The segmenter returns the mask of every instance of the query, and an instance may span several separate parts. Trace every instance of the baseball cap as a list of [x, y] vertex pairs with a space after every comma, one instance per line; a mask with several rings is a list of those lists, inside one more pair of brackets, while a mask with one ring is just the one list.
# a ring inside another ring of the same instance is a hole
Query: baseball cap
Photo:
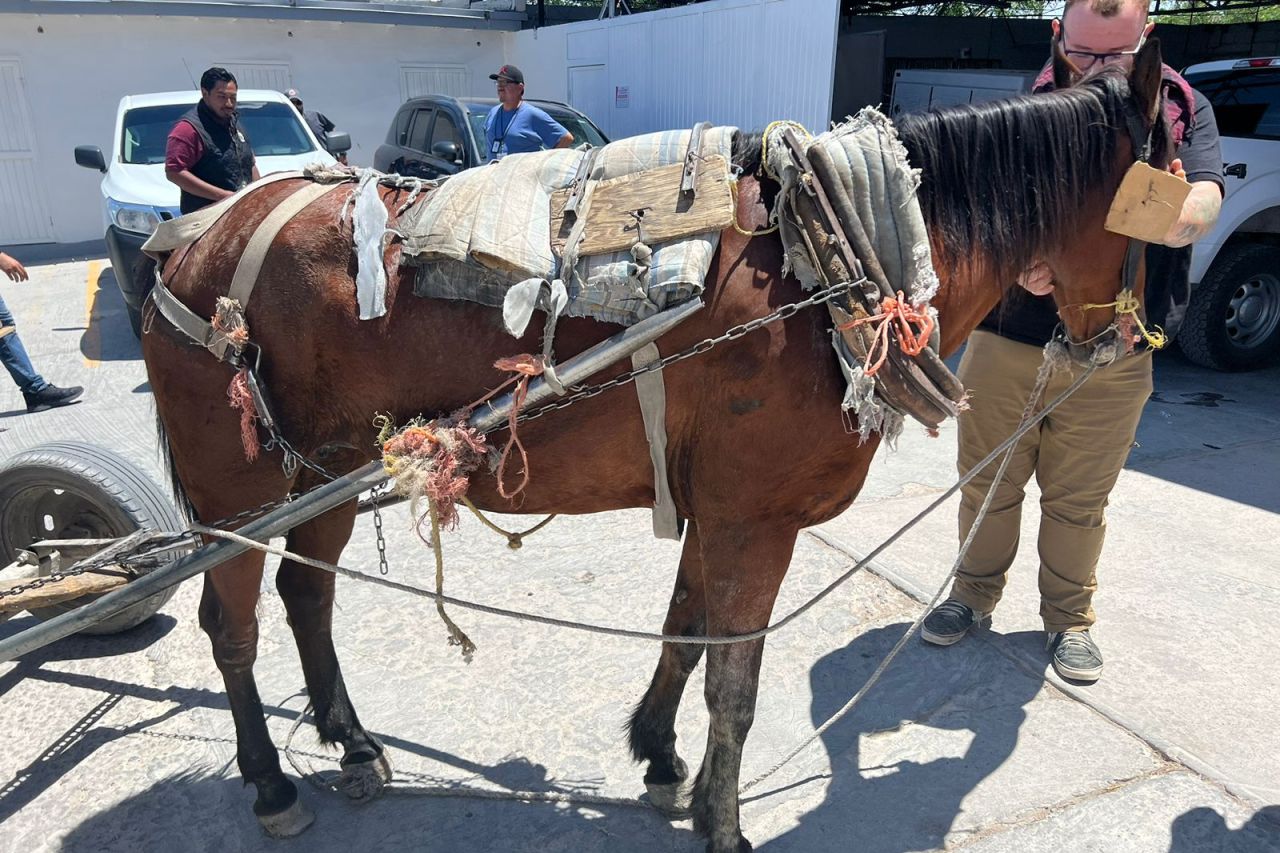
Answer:
[[297, 89], [290, 88], [285, 92], [285, 96], [291, 101], [302, 101], [300, 94]]
[[523, 72], [517, 67], [513, 65], [504, 65], [495, 73], [488, 76], [492, 80], [505, 79], [513, 83], [524, 84]]

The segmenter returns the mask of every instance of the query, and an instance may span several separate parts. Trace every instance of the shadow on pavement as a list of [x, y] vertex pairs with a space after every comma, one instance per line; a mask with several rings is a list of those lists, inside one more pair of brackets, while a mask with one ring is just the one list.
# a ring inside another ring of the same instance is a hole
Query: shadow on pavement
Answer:
[[[70, 638], [28, 655], [0, 679], [0, 697], [27, 680], [63, 685], [98, 694], [101, 700], [64, 732], [48, 736], [48, 746], [28, 765], [0, 775], [0, 823], [18, 813], [64, 780], [87, 778], [76, 769], [105, 747], [126, 738], [152, 738], [208, 744], [206, 765], [161, 779], [143, 791], [113, 804], [109, 778], [100, 780], [106, 794], [63, 839], [59, 849], [79, 851], [122, 850], [256, 850], [270, 847], [251, 812], [253, 789], [244, 786], [234, 765], [234, 738], [172, 730], [195, 726], [191, 710], [208, 709], [230, 716], [225, 694], [220, 690], [178, 686], [159, 687], [45, 667], [46, 663], [141, 651], [173, 628], [173, 618], [161, 616], [107, 643], [95, 638]], [[299, 787], [303, 800], [317, 815], [317, 824], [301, 837], [305, 850], [345, 852], [354, 849], [445, 849], [462, 853], [493, 851], [639, 853], [655, 849], [701, 851], [702, 845], [687, 826], [674, 825], [647, 807], [508, 801], [468, 796], [465, 787], [570, 796], [597, 793], [602, 780], [559, 780], [544, 767], [517, 755], [489, 765], [398, 737], [378, 733], [394, 766], [406, 753], [454, 768], [447, 778], [400, 770], [385, 795], [374, 804], [353, 805], [343, 795], [315, 788], [296, 778], [282, 751], [280, 764]], [[305, 769], [315, 762], [322, 772], [335, 768], [339, 753], [317, 754], [314, 730], [307, 721], [292, 746]], [[107, 715], [124, 699], [155, 703], [155, 714], [125, 725], [111, 725]], [[294, 695], [294, 708], [266, 704], [266, 717], [294, 721], [304, 697]]]
[[142, 359], [140, 341], [133, 335], [126, 306], [116, 281], [114, 268], [108, 267], [101, 272], [93, 301], [89, 308], [89, 324], [80, 339], [80, 349], [85, 358], [95, 361], [129, 361]]
[[[971, 646], [981, 653], [959, 655], [911, 641], [861, 705], [822, 736], [832, 774], [823, 804], [800, 817], [797, 827], [758, 847], [762, 851], [818, 853], [901, 853], [943, 848], [968, 794], [1013, 754], [1029, 703], [1040, 693], [1044, 680], [1010, 667], [1008, 660], [984, 645]], [[812, 722], [815, 728], [828, 720], [866, 680], [909, 626], [897, 623], [862, 634], [849, 645], [821, 659], [811, 670]]]
[[1269, 805], [1259, 810], [1238, 830], [1230, 830], [1218, 811], [1205, 807], [1194, 808], [1177, 817], [1172, 825], [1172, 843], [1168, 853], [1276, 853], [1280, 848], [1280, 805]]
[[1280, 512], [1280, 396], [1273, 392], [1280, 379], [1280, 364], [1248, 373], [1220, 373], [1191, 364], [1180, 352], [1159, 353], [1154, 363], [1154, 392], [1147, 403], [1126, 468], [1173, 483], [1272, 512]]

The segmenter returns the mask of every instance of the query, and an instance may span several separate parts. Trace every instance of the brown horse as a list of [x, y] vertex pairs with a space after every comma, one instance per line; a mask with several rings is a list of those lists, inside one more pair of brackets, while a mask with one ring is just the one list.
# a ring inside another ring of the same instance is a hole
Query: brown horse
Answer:
[[[862, 485], [877, 444], [850, 437], [838, 407], [844, 384], [831, 352], [827, 312], [812, 309], [665, 370], [669, 475], [679, 513], [690, 521], [665, 630], [673, 634], [738, 635], [765, 627], [800, 529], [832, 519], [850, 505]], [[902, 122], [899, 132], [924, 176], [921, 197], [943, 285], [936, 298], [944, 354], [954, 352], [1030, 261], [1044, 258], [1055, 272], [1059, 305], [1109, 302], [1118, 290], [1126, 241], [1101, 227], [1108, 205], [1135, 151], [1125, 117], [1140, 116], [1144, 134], [1158, 114], [1159, 51], [1151, 42], [1128, 75], [1108, 72], [1057, 94], [949, 110]], [[283, 229], [270, 250], [246, 312], [284, 433], [303, 454], [340, 473], [364, 464], [376, 454], [370, 424], [376, 412], [390, 412], [398, 423], [420, 414], [450, 413], [501, 381], [494, 359], [536, 349], [535, 337], [512, 341], [495, 310], [468, 303], [418, 299], [395, 245], [386, 254], [388, 313], [375, 321], [357, 320], [350, 228], [339, 224], [337, 192], [313, 204]], [[244, 457], [237, 414], [226, 405], [230, 369], [177, 333], [152, 309], [143, 351], [174, 469], [198, 518], [215, 520], [314, 484], [312, 474], [286, 478], [274, 453], [250, 464]], [[522, 429], [532, 475], [519, 512], [584, 513], [653, 505], [654, 487], [644, 428], [635, 403], [606, 393]], [[258, 630], [255, 609], [265, 559], [251, 551], [208, 573], [199, 615], [225, 683], [237, 731], [239, 768], [258, 790], [254, 811], [274, 834], [299, 833], [310, 821], [269, 737], [253, 675]], [[359, 798], [376, 795], [388, 774], [381, 744], [361, 726], [345, 690], [331, 636], [334, 576], [285, 560], [277, 575], [322, 740], [342, 745], [347, 793]], [[753, 720], [762, 640], [710, 648], [705, 693], [711, 724], [703, 764], [693, 786], [691, 810], [713, 853], [751, 849], [739, 829], [738, 784], [742, 747]], [[796, 282], [782, 276], [782, 251], [775, 238], [748, 238], [726, 230], [707, 280], [705, 309], [659, 341], [667, 354], [803, 297]], [[175, 295], [206, 318], [228, 287], [239, 256], [258, 223], [297, 183], [287, 180], [252, 192], [197, 243], [167, 259], [164, 278]], [[681, 691], [703, 648], [664, 646], [653, 682], [631, 719], [630, 742], [653, 790], [678, 787], [688, 774], [675, 749], [674, 721]], [[354, 501], [291, 530], [288, 548], [320, 560], [337, 561], [350, 535], [356, 512]], [[774, 185], [758, 175], [758, 138], [742, 137], [739, 221], [759, 228]], [[579, 352], [617, 330], [594, 320], [564, 319], [555, 344], [563, 356]], [[1063, 311], [1069, 335], [1087, 341], [1114, 322], [1113, 311]], [[489, 474], [476, 474], [470, 496], [480, 508], [512, 512]], [[383, 202], [394, 212], [401, 194], [386, 189]], [[1157, 153], [1168, 146], [1156, 125]]]

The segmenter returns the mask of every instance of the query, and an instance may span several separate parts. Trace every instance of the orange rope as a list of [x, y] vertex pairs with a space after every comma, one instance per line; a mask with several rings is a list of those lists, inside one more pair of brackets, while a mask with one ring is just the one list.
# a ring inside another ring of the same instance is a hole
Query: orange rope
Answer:
[[894, 335], [902, 351], [911, 357], [920, 354], [927, 346], [935, 327], [935, 322], [927, 310], [918, 309], [907, 300], [903, 292], [899, 291], [896, 299], [888, 296], [882, 300], [876, 315], [859, 318], [837, 326], [838, 330], [844, 331], [865, 324], [873, 324], [875, 338], [864, 362], [864, 371], [867, 376], [874, 376], [884, 364], [889, 354], [891, 331]]
[[[488, 399], [499, 390], [515, 381], [516, 387], [513, 393], [513, 402], [509, 415], [509, 437], [501, 455], [496, 475], [499, 494], [506, 499], [511, 499], [520, 494], [527, 485], [530, 477], [527, 454], [518, 436], [517, 419], [526, 398], [530, 379], [543, 373], [545, 366], [542, 357], [525, 354], [502, 359], [495, 362], [494, 367], [513, 374], [512, 378], [470, 408]], [[513, 446], [519, 451], [522, 465], [522, 480], [516, 488], [508, 492], [505, 485], [505, 468]]]

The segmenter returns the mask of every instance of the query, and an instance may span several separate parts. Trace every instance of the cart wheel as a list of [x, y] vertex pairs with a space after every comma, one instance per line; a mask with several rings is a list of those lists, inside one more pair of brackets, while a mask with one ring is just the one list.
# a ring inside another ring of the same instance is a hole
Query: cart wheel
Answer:
[[[120, 538], [140, 529], [179, 531], [186, 526], [167, 494], [135, 465], [109, 450], [78, 442], [58, 442], [39, 446], [17, 454], [0, 466], [0, 564], [14, 560], [17, 550], [43, 539]], [[82, 629], [82, 634], [113, 634], [132, 628], [154, 615], [175, 591], [170, 587], [105, 620]], [[87, 596], [30, 611], [38, 618], [46, 620], [88, 603], [98, 596]], [[178, 558], [176, 553], [165, 561]], [[155, 568], [139, 569], [144, 573]]]

